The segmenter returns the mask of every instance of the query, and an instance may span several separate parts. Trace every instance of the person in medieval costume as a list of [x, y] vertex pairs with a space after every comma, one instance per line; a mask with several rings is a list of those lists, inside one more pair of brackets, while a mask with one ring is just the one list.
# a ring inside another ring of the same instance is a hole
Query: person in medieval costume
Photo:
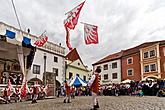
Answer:
[[97, 95], [99, 94], [99, 89], [100, 83], [99, 85], [100, 81], [100, 77], [99, 72], [100, 74], [101, 70], [100, 68], [97, 68], [93, 74], [91, 78], [88, 83], [89, 88], [90, 86], [90, 91], [92, 92], [93, 100], [93, 108], [90, 110], [95, 110], [100, 107], [99, 106]]
[[33, 87], [33, 92], [32, 99], [32, 103], [37, 103], [38, 93], [38, 88], [37, 84], [39, 83], [36, 83]]
[[71, 101], [70, 96], [71, 92], [70, 87], [67, 81], [65, 79], [64, 84], [64, 89], [66, 94], [64, 99], [64, 103], [66, 103], [66, 100], [69, 104]]
[[8, 93], [7, 88], [6, 86], [3, 92], [4, 92], [3, 95], [5, 101], [6, 99], [6, 102], [9, 102], [8, 97]]
[[15, 101], [16, 102], [17, 102], [17, 98], [21, 103], [21, 95], [20, 90], [17, 84], [16, 87], [14, 89]]

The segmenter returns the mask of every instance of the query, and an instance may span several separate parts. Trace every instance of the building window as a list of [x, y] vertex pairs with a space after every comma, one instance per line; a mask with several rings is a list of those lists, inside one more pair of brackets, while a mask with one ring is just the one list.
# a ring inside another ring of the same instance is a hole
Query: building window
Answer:
[[104, 74], [104, 80], [107, 80], [108, 78], [108, 74]]
[[86, 81], [86, 76], [83, 76], [83, 80]]
[[112, 73], [112, 79], [117, 79], [117, 73]]
[[69, 72], [69, 79], [71, 79], [73, 75], [73, 73]]
[[79, 74], [77, 74], [75, 75], [79, 77]]
[[144, 66], [144, 72], [149, 72], [149, 65], [145, 65], [147, 66]]
[[133, 69], [128, 69], [127, 71], [127, 75], [130, 76], [134, 75], [133, 74]]
[[117, 62], [113, 62], [115, 63], [112, 63], [112, 69], [115, 68], [117, 68]]
[[155, 64], [151, 64], [150, 67], [151, 72], [152, 71], [156, 71], [156, 65]]
[[40, 74], [40, 66], [38, 65], [33, 65], [33, 74]]
[[105, 65], [104, 66], [104, 70], [108, 70], [108, 64], [107, 64]]
[[55, 57], [54, 55], [54, 62], [58, 62], [58, 57]]
[[127, 64], [132, 64], [133, 62], [133, 58], [128, 58], [127, 60]]
[[57, 68], [53, 68], [53, 73], [57, 74], [55, 75], [58, 76], [58, 69]]
[[97, 68], [101, 69], [101, 66], [97, 66]]
[[148, 57], [148, 52], [145, 52], [144, 54], [144, 58], [148, 58], [149, 56]]
[[150, 53], [150, 57], [154, 57], [155, 55], [155, 50], [151, 50]]

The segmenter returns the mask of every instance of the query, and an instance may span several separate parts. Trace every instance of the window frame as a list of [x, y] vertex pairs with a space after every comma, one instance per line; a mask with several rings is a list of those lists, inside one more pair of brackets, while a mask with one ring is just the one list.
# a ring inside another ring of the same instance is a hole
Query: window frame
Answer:
[[[128, 70], [127, 68], [127, 76], [133, 76], [134, 72], [133, 68], [129, 68]], [[132, 74], [130, 75], [128, 74], [130, 69], [131, 71], [132, 69]]]
[[[112, 69], [113, 69], [117, 68], [117, 62], [113, 62], [112, 65]], [[116, 64], [115, 68], [113, 65], [113, 64]]]
[[54, 56], [54, 62], [58, 63], [58, 57]]
[[53, 73], [57, 74], [55, 75], [58, 76], [58, 68], [53, 68]]
[[[40, 69], [40, 65], [33, 64], [33, 74], [40, 74]], [[36, 69], [38, 69], [39, 67], [39, 70]]]
[[103, 69], [106, 70], [108, 70], [108, 64], [104, 64], [106, 65], [103, 65]]
[[[153, 63], [151, 64], [150, 65], [150, 72], [154, 72], [157, 71], [156, 65], [157, 64]], [[151, 70], [151, 65], [155, 65], [155, 70]]]
[[[128, 57], [130, 58], [127, 58], [127, 65], [132, 64], [133, 64], [133, 57]], [[131, 59], [131, 63], [130, 64], [128, 60], [129, 60]]]
[[[150, 72], [150, 65], [145, 65], [144, 66], [144, 73], [146, 73]], [[147, 67], [148, 66], [148, 71], [145, 70], [146, 68], [145, 67]]]
[[[104, 80], [108, 80], [108, 74], [105, 74], [103, 76], [104, 77]], [[107, 76], [106, 75], [107, 75]], [[106, 76], [106, 77], [105, 77]]]
[[[73, 77], [73, 73], [71, 72], [69, 72], [69, 79], [72, 78]], [[70, 76], [71, 73], [71, 77]]]
[[[116, 73], [112, 73], [112, 79], [117, 79], [118, 79], [118, 74]], [[114, 74], [116, 74], [116, 77], [114, 78], [114, 76], [113, 78]]]
[[[156, 55], [155, 49], [151, 50], [150, 49], [149, 54], [150, 59], [151, 57], [155, 57]], [[154, 56], [151, 56], [151, 52], [154, 51]]]
[[[149, 58], [149, 52], [147, 51], [143, 53], [143, 58], [145, 59]], [[147, 57], [145, 57], [145, 53], [147, 53]]]

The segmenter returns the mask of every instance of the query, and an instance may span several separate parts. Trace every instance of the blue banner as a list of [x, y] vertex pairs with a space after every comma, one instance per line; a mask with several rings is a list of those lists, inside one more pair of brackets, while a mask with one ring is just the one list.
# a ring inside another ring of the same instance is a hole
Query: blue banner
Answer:
[[6, 29], [6, 34], [5, 34], [8, 38], [13, 39], [15, 38], [15, 33], [11, 31], [7, 30]]
[[24, 36], [23, 38], [23, 42], [27, 45], [31, 44], [31, 39], [28, 38]]

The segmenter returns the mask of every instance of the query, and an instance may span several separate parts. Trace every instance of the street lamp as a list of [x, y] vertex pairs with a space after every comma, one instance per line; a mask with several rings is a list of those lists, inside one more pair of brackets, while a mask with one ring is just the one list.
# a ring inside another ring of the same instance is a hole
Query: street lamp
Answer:
[[46, 87], [46, 57], [47, 59], [46, 53], [44, 53], [44, 84]]

